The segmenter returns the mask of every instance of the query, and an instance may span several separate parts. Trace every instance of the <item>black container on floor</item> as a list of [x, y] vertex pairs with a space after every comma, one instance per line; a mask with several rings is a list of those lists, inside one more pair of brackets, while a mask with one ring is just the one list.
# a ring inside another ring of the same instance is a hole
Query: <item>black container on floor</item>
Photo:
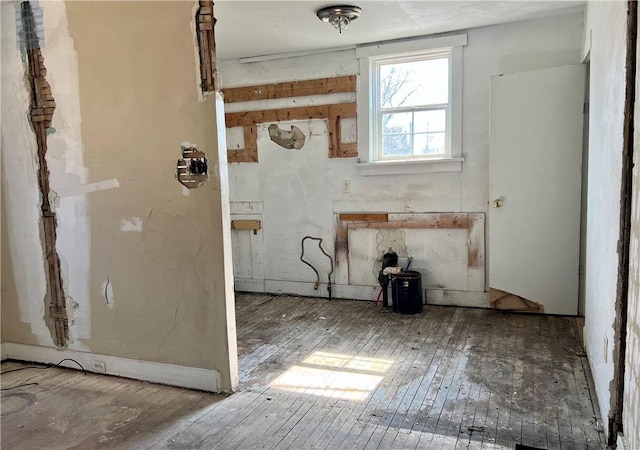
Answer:
[[390, 281], [392, 292], [393, 311], [402, 314], [418, 314], [423, 312], [423, 294], [421, 281], [422, 275], [418, 272], [412, 271], [408, 271], [403, 273], [391, 275]]

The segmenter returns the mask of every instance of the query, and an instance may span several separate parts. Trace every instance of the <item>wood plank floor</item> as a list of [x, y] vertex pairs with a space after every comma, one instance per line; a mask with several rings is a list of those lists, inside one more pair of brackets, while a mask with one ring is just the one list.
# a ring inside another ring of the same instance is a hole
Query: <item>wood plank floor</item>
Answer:
[[[20, 449], [46, 448], [189, 449], [317, 448], [340, 449], [514, 449], [517, 443], [543, 449], [600, 449], [602, 438], [597, 429], [588, 364], [581, 348], [576, 318], [501, 313], [497, 311], [427, 306], [423, 315], [401, 316], [363, 302], [249, 294], [237, 294], [237, 318], [241, 390], [228, 397], [73, 371], [65, 369], [27, 369], [2, 375], [2, 389], [26, 382], [39, 384], [2, 392], [1, 448]], [[2, 372], [21, 367], [20, 363], [2, 363]]]

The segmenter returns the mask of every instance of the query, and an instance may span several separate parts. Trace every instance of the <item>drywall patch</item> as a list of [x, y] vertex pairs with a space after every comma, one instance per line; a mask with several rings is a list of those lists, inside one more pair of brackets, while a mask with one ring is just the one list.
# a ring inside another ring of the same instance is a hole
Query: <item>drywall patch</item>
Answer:
[[141, 217], [132, 217], [130, 218], [122, 218], [120, 222], [120, 230], [123, 232], [142, 232], [142, 227], [143, 223]]
[[67, 197], [85, 194], [93, 192], [111, 189], [115, 188], [120, 186], [117, 179], [111, 179], [102, 181], [75, 186], [64, 188], [59, 188], [57, 191], [57, 195], [60, 197]]

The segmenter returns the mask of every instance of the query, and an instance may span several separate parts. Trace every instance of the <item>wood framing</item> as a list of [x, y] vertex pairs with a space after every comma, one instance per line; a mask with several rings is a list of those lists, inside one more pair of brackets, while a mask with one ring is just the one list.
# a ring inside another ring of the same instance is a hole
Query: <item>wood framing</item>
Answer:
[[[240, 126], [245, 127], [245, 148], [240, 150], [228, 150], [228, 162], [258, 162], [256, 134], [247, 132], [247, 127], [256, 126], [262, 123], [317, 119], [326, 119], [329, 141], [328, 158], [337, 158], [358, 157], [357, 143], [342, 143], [342, 119], [356, 118], [357, 114], [356, 102], [331, 104], [240, 112], [225, 113], [226, 128], [231, 128]], [[223, 94], [225, 103], [243, 102], [259, 100], [264, 100], [336, 93], [356, 92], [356, 75], [340, 77], [250, 86], [224, 89]]]
[[339, 220], [345, 222], [387, 222], [389, 217], [387, 213], [340, 213], [339, 216]]
[[248, 101], [273, 99], [317, 95], [324, 95], [333, 93], [356, 92], [356, 75], [349, 76], [299, 81], [270, 84], [257, 85], [223, 89], [222, 91], [225, 103], [244, 102]]
[[[355, 118], [357, 114], [356, 109], [356, 103], [342, 103], [338, 104], [298, 107], [256, 111], [229, 113], [225, 114], [226, 128], [241, 126], [245, 127], [245, 148], [256, 148], [255, 162], [257, 162], [257, 140], [247, 140], [246, 127], [253, 126], [262, 123], [297, 120], [322, 119], [327, 119], [327, 127], [329, 135], [329, 157], [332, 158], [357, 156], [357, 143], [341, 143], [340, 121], [343, 118]], [[228, 158], [229, 162], [245, 162], [234, 160]], [[239, 150], [230, 150], [231, 153]]]
[[216, 20], [214, 17], [214, 5], [212, 0], [200, 0], [198, 10], [196, 14], [196, 30], [200, 60], [201, 82], [201, 88], [203, 93], [215, 92], [218, 88], [217, 71], [215, 43], [214, 27]]
[[253, 162], [258, 162], [257, 141], [257, 129], [255, 125], [248, 126], [244, 126], [244, 140], [245, 144], [243, 149], [231, 150], [227, 150], [227, 159], [228, 163]]
[[281, 121], [304, 120], [313, 119], [334, 118], [337, 116], [344, 118], [356, 118], [356, 103], [344, 103], [344, 104], [310, 106], [243, 112], [229, 113], [225, 113], [225, 123], [228, 128], [239, 126], [258, 125], [256, 124]]
[[45, 299], [45, 319], [57, 347], [64, 347], [68, 342], [69, 336], [68, 317], [66, 307], [66, 296], [62, 279], [59, 256], [56, 248], [57, 238], [57, 220], [55, 209], [50, 202], [50, 176], [47, 159], [47, 131], [51, 124], [55, 108], [55, 101], [49, 84], [46, 79], [46, 70], [36, 31], [34, 13], [30, 2], [21, 2], [21, 18], [23, 27], [25, 31], [24, 45], [27, 58], [27, 79], [30, 90], [30, 120], [36, 138], [38, 169], [37, 175], [41, 201], [40, 209], [42, 228], [41, 236], [45, 260], [45, 272], [47, 287]]
[[389, 221], [371, 223], [373, 222], [349, 221], [346, 227], [350, 229], [357, 228], [394, 229], [408, 228], [415, 229], [464, 229], [468, 228], [468, 213], [430, 213], [426, 214], [413, 215], [401, 214], [389, 214]]
[[261, 229], [261, 220], [231, 220], [231, 229], [236, 230], [252, 230], [256, 231]]

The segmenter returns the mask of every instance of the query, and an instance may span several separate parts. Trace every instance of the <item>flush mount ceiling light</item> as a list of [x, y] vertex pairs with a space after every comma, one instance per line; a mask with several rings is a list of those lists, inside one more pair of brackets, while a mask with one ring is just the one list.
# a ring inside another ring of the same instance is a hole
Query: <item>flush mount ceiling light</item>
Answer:
[[348, 5], [338, 5], [334, 6], [326, 7], [316, 11], [317, 16], [321, 21], [329, 23], [341, 33], [343, 29], [347, 29], [351, 22], [359, 17], [362, 11], [360, 7]]

